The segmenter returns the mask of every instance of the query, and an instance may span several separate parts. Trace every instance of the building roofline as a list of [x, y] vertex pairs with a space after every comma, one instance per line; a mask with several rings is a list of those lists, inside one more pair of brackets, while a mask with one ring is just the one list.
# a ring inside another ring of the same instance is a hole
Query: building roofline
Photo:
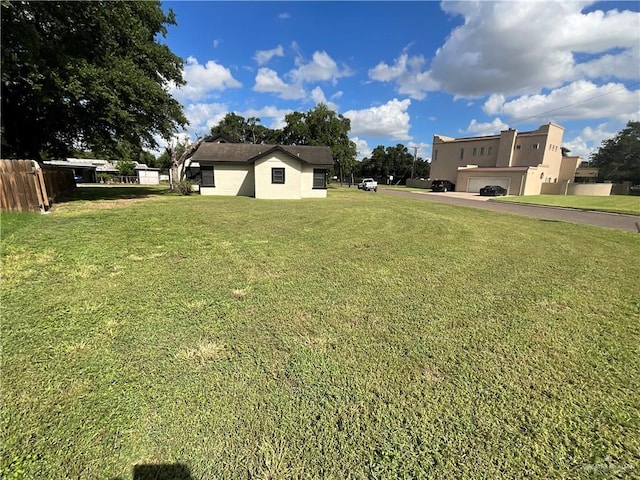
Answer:
[[541, 129], [547, 126], [552, 125], [563, 130], [565, 128], [554, 122], [549, 122], [546, 124], [541, 125], [535, 130], [531, 130], [519, 132], [517, 129], [510, 128], [506, 130], [502, 130], [501, 133], [483, 136], [469, 137], [451, 137], [444, 135], [434, 134], [434, 138], [438, 137], [442, 139], [443, 137], [452, 140], [443, 140], [444, 143], [448, 142], [457, 141], [475, 141], [479, 140], [500, 139], [502, 132], [515, 131], [517, 136], [528, 136], [538, 134], [543, 134], [546, 132], [541, 132]]

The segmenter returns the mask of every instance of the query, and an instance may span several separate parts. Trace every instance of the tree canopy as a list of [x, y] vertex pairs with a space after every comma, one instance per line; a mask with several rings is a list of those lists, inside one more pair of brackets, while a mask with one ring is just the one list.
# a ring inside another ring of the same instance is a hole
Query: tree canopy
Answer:
[[294, 112], [285, 116], [286, 125], [283, 130], [282, 139], [284, 144], [289, 144], [319, 146], [325, 145], [331, 148], [334, 160], [334, 170], [341, 178], [345, 175], [351, 173], [355, 164], [355, 157], [357, 152], [355, 143], [347, 137], [350, 130], [350, 120], [330, 109], [324, 104], [320, 103], [313, 109], [305, 113]]
[[3, 156], [30, 158], [65, 156], [73, 149], [91, 150], [97, 153], [112, 153], [120, 142], [126, 142], [140, 152], [141, 147], [157, 148], [157, 137], [169, 139], [176, 130], [187, 123], [180, 104], [168, 93], [168, 83], [183, 85], [181, 60], [158, 40], [167, 34], [167, 26], [176, 24], [173, 12], [164, 13], [159, 1], [115, 2], [106, 1], [60, 2], [3, 2], [1, 23], [2, 133]]
[[222, 135], [237, 143], [249, 143], [258, 144], [262, 143], [269, 144], [276, 144], [281, 143], [281, 136], [282, 132], [279, 130], [272, 130], [260, 124], [260, 119], [256, 117], [251, 117], [247, 119], [235, 113], [227, 113], [223, 119], [215, 126], [211, 127], [209, 138], [213, 138]]
[[394, 181], [402, 181], [412, 177], [419, 177], [428, 178], [430, 167], [428, 162], [419, 157], [417, 158], [408, 151], [407, 147], [401, 144], [397, 144], [396, 146], [392, 147], [377, 146], [372, 152], [371, 156], [362, 160], [362, 162], [358, 165], [356, 174], [360, 177], [371, 177], [379, 179], [385, 179], [393, 175]]
[[635, 183], [640, 183], [640, 122], [636, 121], [629, 121], [626, 127], [618, 133], [615, 137], [602, 142], [601, 146], [598, 151], [591, 155], [591, 164], [599, 169], [598, 175], [600, 180], [609, 180], [618, 182], [625, 181], [631, 181]]

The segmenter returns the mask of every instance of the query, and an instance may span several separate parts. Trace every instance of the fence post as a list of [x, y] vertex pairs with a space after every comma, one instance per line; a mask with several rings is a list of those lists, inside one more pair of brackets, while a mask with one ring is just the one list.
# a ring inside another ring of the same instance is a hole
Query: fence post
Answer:
[[38, 175], [39, 170], [36, 166], [32, 164], [32, 169], [31, 173], [33, 180], [34, 190], [36, 194], [38, 203], [41, 211], [44, 211], [44, 197], [40, 187], [40, 181]]
[[42, 170], [37, 164], [34, 160], [34, 167], [36, 170], [36, 174], [40, 188], [37, 188], [38, 192], [42, 197], [42, 202], [41, 204], [44, 211], [48, 210], [50, 208], [50, 204], [45, 182]]

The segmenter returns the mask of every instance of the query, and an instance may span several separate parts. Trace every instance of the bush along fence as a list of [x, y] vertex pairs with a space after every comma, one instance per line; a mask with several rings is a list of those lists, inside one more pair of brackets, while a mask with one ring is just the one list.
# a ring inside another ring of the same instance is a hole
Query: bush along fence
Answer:
[[76, 185], [72, 170], [52, 166], [42, 165], [32, 160], [4, 160], [0, 161], [0, 206], [1, 210], [18, 211], [39, 211], [46, 212], [52, 207], [53, 203], [59, 200], [74, 190]]

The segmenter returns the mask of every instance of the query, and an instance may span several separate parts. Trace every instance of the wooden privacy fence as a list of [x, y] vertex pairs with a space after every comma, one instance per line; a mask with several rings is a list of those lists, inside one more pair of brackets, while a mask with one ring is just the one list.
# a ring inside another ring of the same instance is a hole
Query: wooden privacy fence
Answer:
[[47, 165], [39, 165], [36, 161], [28, 160], [0, 160], [0, 209], [14, 211], [46, 211], [51, 208], [53, 203], [72, 191], [75, 187], [75, 179], [71, 170]]

